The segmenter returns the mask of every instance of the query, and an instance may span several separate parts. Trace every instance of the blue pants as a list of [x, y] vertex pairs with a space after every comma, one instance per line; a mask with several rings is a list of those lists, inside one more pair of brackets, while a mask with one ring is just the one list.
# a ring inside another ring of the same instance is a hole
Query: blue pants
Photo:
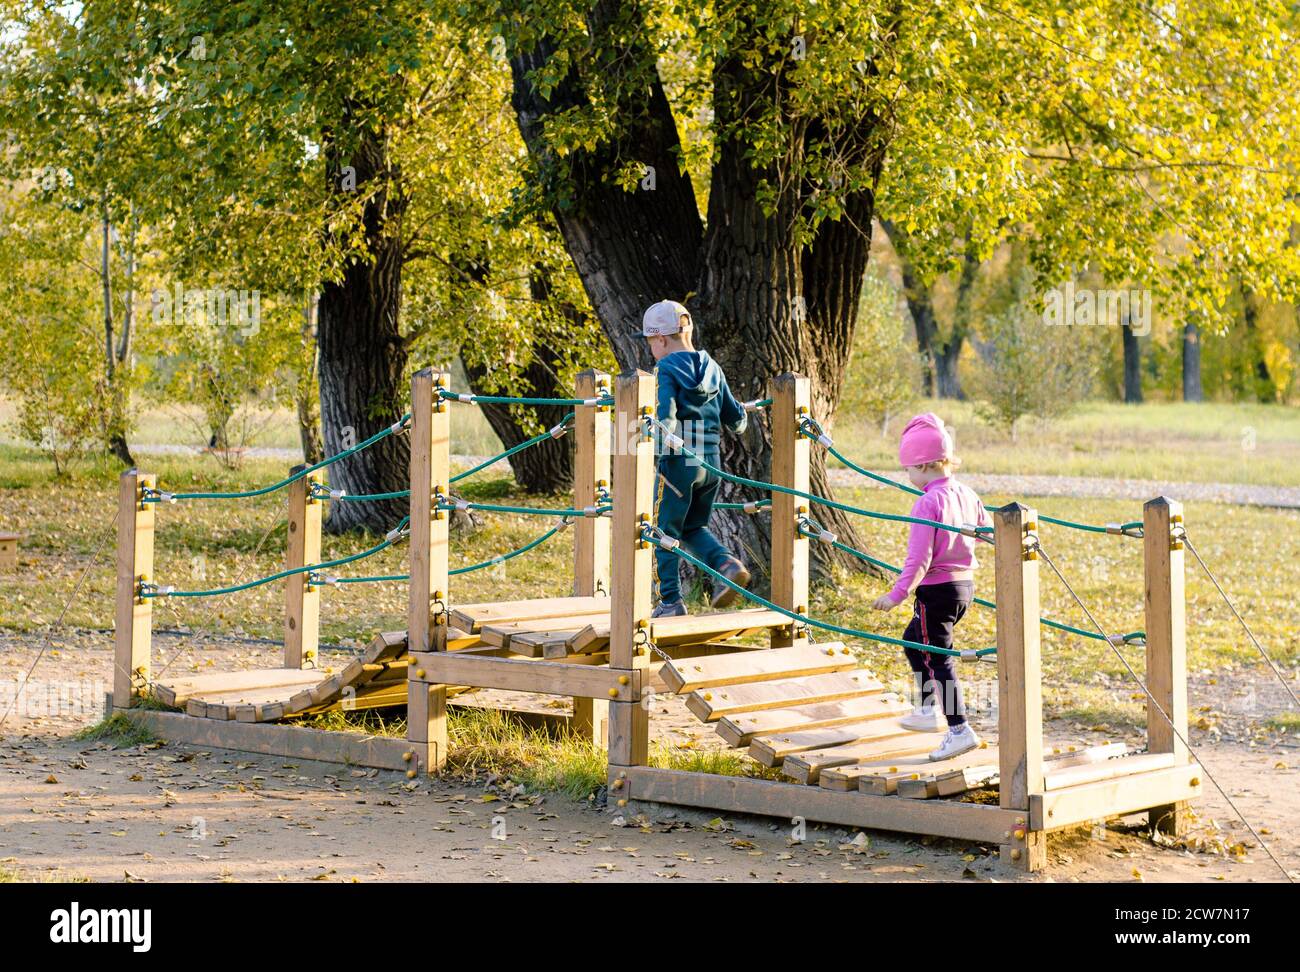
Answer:
[[[657, 489], [657, 526], [668, 536], [679, 540], [696, 557], [715, 570], [734, 557], [710, 531], [707, 526], [721, 480], [698, 463], [685, 456], [662, 456], [658, 464]], [[674, 552], [656, 548], [656, 564], [660, 602], [669, 603], [680, 601], [680, 574], [681, 558]], [[706, 461], [716, 466], [719, 460], [717, 456], [705, 456]]]

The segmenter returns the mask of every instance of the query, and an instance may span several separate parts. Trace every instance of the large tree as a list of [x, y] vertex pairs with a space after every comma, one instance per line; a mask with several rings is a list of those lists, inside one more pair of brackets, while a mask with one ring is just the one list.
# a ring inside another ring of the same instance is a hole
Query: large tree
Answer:
[[[1176, 10], [1100, 0], [1071, 6], [1030, 0], [995, 9], [972, 3], [931, 4], [912, 0], [834, 4], [784, 0], [649, 4], [640, 0], [504, 2], [496, 14], [514, 72], [513, 105], [539, 175], [537, 202], [551, 211], [621, 366], [651, 366], [637, 327], [643, 307], [664, 296], [684, 300], [695, 314], [701, 343], [722, 363], [739, 395], [759, 397], [772, 374], [796, 370], [813, 378], [814, 411], [829, 423], [840, 398], [878, 201], [907, 233], [914, 264], [930, 273], [988, 255], [1005, 232], [1027, 240], [1038, 276], [1047, 286], [1088, 263], [1119, 279], [1141, 275], [1166, 294], [1213, 306], [1224, 290], [1216, 275], [1231, 265], [1293, 292], [1296, 267], [1280, 253], [1296, 206], [1282, 203], [1287, 123], [1296, 106], [1283, 67], [1296, 15], [1281, 3], [1238, 4], [1220, 0]], [[768, 475], [770, 442], [766, 424], [758, 422], [723, 454], [730, 470], [760, 479]], [[735, 517], [725, 529], [742, 544], [762, 550], [767, 540], [762, 519]], [[822, 509], [838, 534], [858, 543], [852, 522]], [[812, 472], [814, 490], [830, 493], [821, 455]], [[1177, 232], [1181, 249], [1164, 245]]]

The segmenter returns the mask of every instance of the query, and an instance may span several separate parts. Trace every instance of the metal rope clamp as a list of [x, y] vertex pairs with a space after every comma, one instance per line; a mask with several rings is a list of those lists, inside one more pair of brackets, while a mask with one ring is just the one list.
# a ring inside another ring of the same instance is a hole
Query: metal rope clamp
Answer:
[[1140, 539], [1144, 537], [1144, 531], [1141, 525], [1134, 526], [1117, 523], [1107, 523], [1104, 528], [1108, 534], [1117, 535]]
[[825, 432], [817, 421], [807, 414], [807, 408], [801, 406], [799, 430], [806, 436], [814, 439], [825, 448], [831, 448], [833, 444], [833, 438]]

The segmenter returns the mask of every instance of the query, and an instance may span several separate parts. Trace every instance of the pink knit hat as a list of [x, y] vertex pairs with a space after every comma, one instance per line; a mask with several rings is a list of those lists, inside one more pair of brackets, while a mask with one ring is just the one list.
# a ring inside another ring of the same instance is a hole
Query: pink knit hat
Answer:
[[942, 420], [933, 413], [924, 413], [913, 418], [904, 429], [901, 438], [899, 450], [899, 461], [902, 466], [919, 466], [927, 463], [953, 458], [953, 441]]

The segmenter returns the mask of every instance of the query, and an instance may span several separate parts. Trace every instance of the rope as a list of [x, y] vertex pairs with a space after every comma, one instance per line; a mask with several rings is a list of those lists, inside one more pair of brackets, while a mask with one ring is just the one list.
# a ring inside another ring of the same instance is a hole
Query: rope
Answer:
[[1132, 679], [1147, 697], [1151, 705], [1168, 724], [1175, 737], [1181, 742], [1196, 760], [1205, 776], [1209, 778], [1226, 802], [1289, 882], [1294, 884], [1294, 879], [1277, 859], [1271, 850], [1211, 773], [1196, 751], [1174, 724], [1172, 720], [1123, 655], [1053, 561], [1038, 543], [1037, 551], [1069, 592], [1091, 623], [1110, 645]]
[[276, 483], [256, 490], [228, 492], [169, 493], [164, 491], [148, 490], [142, 501], [148, 503], [174, 502], [180, 500], [209, 499], [240, 499], [257, 497], [283, 488], [311, 473], [365, 449], [388, 436], [404, 430], [412, 417], [408, 412], [397, 422], [353, 447], [305, 468]]
[[439, 496], [436, 508], [444, 510], [481, 511], [530, 515], [565, 517], [593, 517], [605, 515], [613, 509], [610, 505], [593, 506], [585, 509], [562, 509], [525, 507], [474, 502], [458, 499], [448, 503], [446, 497]]
[[585, 399], [571, 398], [543, 398], [483, 395], [468, 393], [460, 393], [441, 388], [438, 389], [439, 397], [444, 400], [468, 404], [514, 404], [538, 406], [606, 406], [614, 404], [614, 399], [611, 395]]
[[[568, 526], [568, 522], [563, 522], [520, 547], [478, 563], [449, 570], [449, 576], [456, 576], [469, 573], [497, 565], [521, 555], [541, 545]], [[319, 580], [320, 585], [329, 585], [397, 581], [409, 581], [410, 574], [351, 577], [326, 577]]]
[[641, 532], [643, 539], [686, 560], [700, 570], [723, 582], [746, 598], [766, 608], [784, 615], [797, 622], [847, 636], [909, 648], [930, 653], [972, 659], [995, 653], [996, 647], [962, 650], [947, 649], [824, 622], [784, 608], [740, 586], [683, 549], [680, 542], [667, 537], [656, 528], [648, 527]]
[[970, 536], [992, 533], [993, 527], [967, 526], [956, 526], [938, 521], [906, 515], [885, 513], [852, 506], [789, 487], [750, 479], [729, 473], [708, 462], [685, 446], [681, 437], [671, 432], [657, 417], [652, 420], [666, 434], [668, 447], [678, 449], [685, 455], [696, 461], [708, 471], [726, 480], [765, 491], [775, 491], [801, 497], [815, 503], [871, 518], [900, 522], [914, 523]]
[[354, 562], [376, 554], [387, 548], [400, 539], [410, 518], [406, 516], [379, 544], [362, 552], [326, 562], [287, 569], [262, 578], [229, 587], [197, 591], [179, 591], [150, 584], [141, 584], [139, 597], [202, 597], [215, 596], [233, 593], [256, 587], [290, 576]]
[[[834, 548], [850, 554], [866, 562], [897, 574], [901, 574], [901, 568], [882, 560], [872, 557], [859, 549], [835, 539], [834, 534], [826, 530], [812, 518], [807, 518], [805, 522], [800, 522], [800, 530], [804, 535], [827, 542]], [[1040, 617], [1040, 624], [1094, 640], [1105, 640], [1101, 635], [1063, 623]], [[1145, 639], [1145, 632], [1136, 631], [1120, 636], [1124, 644], [1138, 643]], [[974, 597], [973, 602], [989, 609], [996, 609], [995, 602], [979, 597]]]
[[[820, 443], [835, 458], [848, 468], [865, 477], [916, 496], [922, 495], [923, 491], [878, 473], [868, 470], [850, 459], [834, 447], [832, 440], [816, 419], [805, 418], [799, 428], [800, 434]], [[1103, 526], [1091, 525], [1054, 517], [1040, 513], [1037, 518], [1044, 522], [1081, 531], [1102, 534], [1112, 534], [1141, 537], [1142, 520]], [[991, 511], [997, 509], [986, 504], [985, 509]]]
[[1300, 701], [1282, 673], [1268, 653], [1264, 649], [1215, 576], [1210, 570], [1195, 548], [1183, 529], [1181, 538], [1188, 549], [1209, 578], [1259, 653], [1265, 660], [1279, 681], [1289, 694], [1293, 703], [1300, 707]]

